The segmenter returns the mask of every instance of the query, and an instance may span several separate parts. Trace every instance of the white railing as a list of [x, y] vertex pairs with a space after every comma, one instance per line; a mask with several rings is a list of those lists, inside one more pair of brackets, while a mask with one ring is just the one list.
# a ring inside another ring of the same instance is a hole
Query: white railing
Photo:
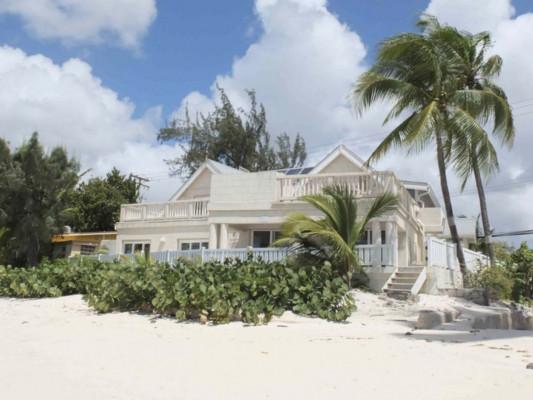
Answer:
[[281, 201], [293, 201], [298, 199], [303, 196], [321, 194], [324, 188], [333, 185], [345, 185], [359, 197], [375, 197], [387, 193], [391, 193], [397, 195], [400, 203], [406, 210], [409, 215], [415, 216], [418, 209], [418, 205], [407, 191], [403, 185], [392, 172], [387, 171], [385, 172], [342, 173], [330, 174], [304, 175], [294, 175], [279, 177], [279, 192]]
[[481, 253], [477, 252], [467, 249], [463, 249], [465, 260], [466, 266], [469, 271], [476, 271], [479, 267], [483, 267], [488, 266], [490, 262], [489, 257]]
[[356, 250], [358, 254], [361, 265], [366, 266], [378, 265], [383, 266], [392, 266], [392, 249], [390, 245], [357, 245]]
[[121, 210], [120, 221], [139, 221], [165, 219], [179, 219], [204, 218], [208, 216], [208, 199], [203, 198], [199, 199], [161, 203], [128, 204], [121, 206]]
[[[427, 256], [427, 265], [429, 266], [446, 268], [451, 269], [459, 269], [459, 264], [456, 253], [456, 246], [452, 243], [433, 237], [429, 237], [427, 240], [426, 248]], [[487, 255], [467, 249], [462, 249], [465, 257], [466, 268], [470, 271], [474, 271], [480, 266], [486, 266], [490, 263]]]
[[284, 261], [288, 255], [288, 248], [231, 248], [229, 249], [206, 249], [179, 251], [174, 251], [152, 252], [149, 257], [162, 262], [175, 263], [178, 258], [183, 258], [191, 260], [197, 260], [201, 262], [207, 262], [211, 261], [218, 262], [223, 262], [227, 259], [235, 259], [246, 260], [250, 258], [256, 261], [261, 260], [265, 262], [277, 262]]

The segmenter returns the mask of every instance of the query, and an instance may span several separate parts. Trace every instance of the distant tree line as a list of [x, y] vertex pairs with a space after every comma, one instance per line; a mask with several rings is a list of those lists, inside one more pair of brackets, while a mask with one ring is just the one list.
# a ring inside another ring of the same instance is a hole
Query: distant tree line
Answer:
[[114, 224], [118, 221], [121, 204], [138, 202], [140, 194], [139, 184], [133, 177], [122, 175], [117, 169], [113, 169], [105, 178], [96, 178], [80, 183], [79, 164], [75, 159], [69, 158], [66, 151], [60, 147], [53, 148], [49, 153], [45, 152], [39, 141], [37, 133], [34, 133], [30, 140], [12, 152], [6, 142], [0, 138], [0, 264], [22, 265], [31, 266], [36, 265], [41, 258], [51, 254], [51, 238], [53, 234], [61, 233], [65, 225], [70, 225], [75, 231], [108, 231], [114, 229]]

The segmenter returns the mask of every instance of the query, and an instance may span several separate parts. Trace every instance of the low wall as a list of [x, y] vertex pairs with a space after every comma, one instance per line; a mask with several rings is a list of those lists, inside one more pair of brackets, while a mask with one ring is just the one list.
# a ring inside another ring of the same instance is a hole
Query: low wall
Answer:
[[420, 293], [433, 294], [441, 294], [445, 291], [452, 289], [458, 289], [462, 288], [462, 273], [457, 269], [453, 269], [429, 266], [426, 269], [426, 281]]
[[394, 269], [391, 267], [381, 267], [377, 266], [375, 267], [365, 267], [364, 270], [367, 275], [368, 275], [369, 279], [369, 287], [372, 291], [381, 292], [385, 284], [389, 278], [392, 274]]

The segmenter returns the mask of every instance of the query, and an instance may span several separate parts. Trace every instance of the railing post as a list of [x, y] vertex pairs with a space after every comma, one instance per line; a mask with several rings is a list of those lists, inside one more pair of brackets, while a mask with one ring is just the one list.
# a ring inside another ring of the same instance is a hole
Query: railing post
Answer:
[[201, 250], [201, 262], [204, 263], [205, 263], [205, 249], [202, 245]]

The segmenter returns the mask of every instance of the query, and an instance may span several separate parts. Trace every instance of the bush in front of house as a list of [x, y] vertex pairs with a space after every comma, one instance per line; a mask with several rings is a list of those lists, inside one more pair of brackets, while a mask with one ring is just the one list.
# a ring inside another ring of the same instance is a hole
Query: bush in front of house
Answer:
[[95, 261], [88, 259], [80, 259], [73, 262], [66, 260], [56, 260], [52, 262], [45, 260], [37, 267], [19, 268], [0, 266], [0, 296], [5, 297], [28, 298], [55, 297], [65, 295], [85, 293], [88, 280], [91, 278], [95, 265]]
[[506, 300], [510, 299], [513, 286], [513, 280], [509, 270], [502, 266], [496, 266], [480, 268], [479, 270], [467, 274], [465, 278], [465, 286], [475, 288], [481, 288], [485, 290], [486, 301]]
[[344, 321], [356, 308], [345, 281], [337, 275], [329, 263], [319, 266], [293, 266], [280, 263], [267, 263], [252, 261], [229, 260], [224, 263], [189, 264], [181, 263], [173, 266], [163, 263], [156, 263], [139, 258], [132, 261], [122, 261], [115, 263], [104, 263], [92, 259], [64, 260], [43, 263], [39, 268], [20, 268], [0, 267], [0, 296], [19, 297], [50, 297], [78, 293], [82, 294], [89, 305], [99, 312], [128, 311], [155, 312], [162, 315], [173, 316], [180, 320], [198, 320], [203, 322], [224, 323], [234, 320], [255, 324], [266, 323], [274, 316], [289, 310], [302, 315], [318, 317], [334, 321]]

